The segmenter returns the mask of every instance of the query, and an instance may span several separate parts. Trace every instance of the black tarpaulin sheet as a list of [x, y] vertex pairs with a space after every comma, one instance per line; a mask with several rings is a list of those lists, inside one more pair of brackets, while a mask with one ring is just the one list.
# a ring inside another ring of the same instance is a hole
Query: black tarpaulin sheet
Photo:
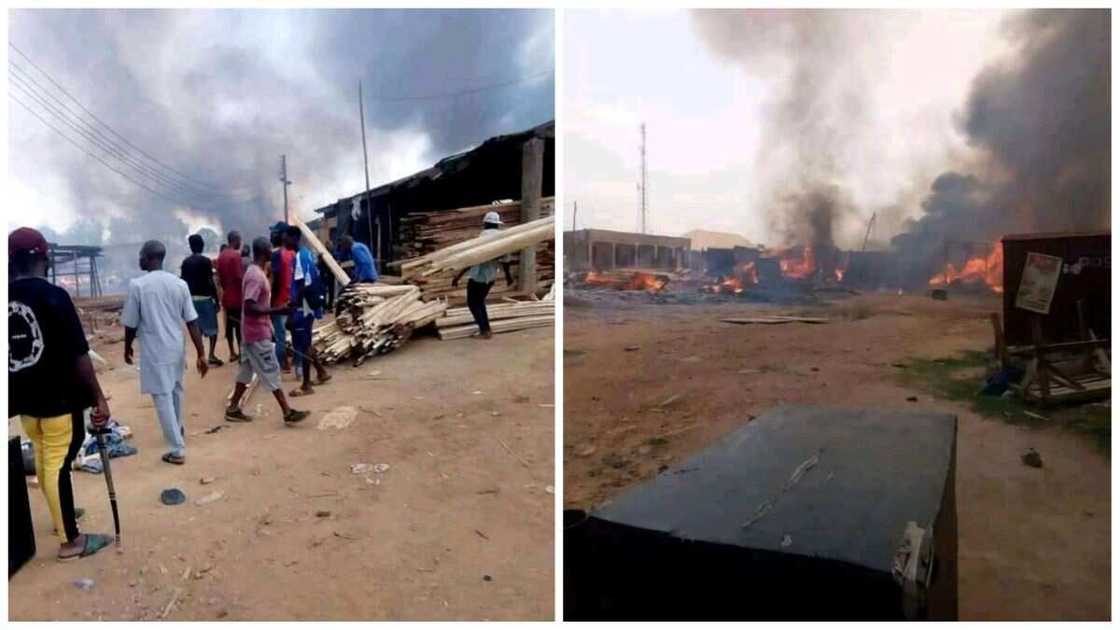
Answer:
[[[673, 618], [829, 618], [893, 618], [901, 615], [901, 594], [891, 575], [892, 563], [908, 522], [954, 530], [936, 533], [952, 539], [952, 551], [943, 574], [955, 576], [955, 507], [951, 507], [956, 425], [956, 417], [946, 414], [788, 406], [770, 411], [673, 468], [603, 504], [582, 523], [565, 530], [566, 594], [570, 569], [574, 598], [570, 618], [657, 618], [649, 612], [656, 609]], [[703, 600], [701, 611], [685, 600], [685, 596]]]

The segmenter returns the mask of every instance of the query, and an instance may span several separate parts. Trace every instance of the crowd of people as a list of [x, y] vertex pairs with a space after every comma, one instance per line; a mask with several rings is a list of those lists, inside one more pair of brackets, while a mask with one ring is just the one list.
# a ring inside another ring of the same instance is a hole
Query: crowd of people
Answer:
[[[229, 233], [216, 261], [203, 254], [205, 244], [200, 234], [188, 237], [191, 254], [181, 263], [179, 276], [164, 270], [167, 248], [159, 240], [146, 241], [139, 252], [139, 268], [146, 273], [130, 281], [121, 317], [125, 329], [123, 359], [129, 366], [138, 363], [141, 393], [150, 395], [168, 449], [160, 459], [178, 466], [186, 463], [186, 438], [183, 407], [187, 337], [196, 351], [195, 367], [201, 377], [226, 364], [217, 355], [219, 315], [223, 313], [229, 363], [238, 363], [234, 391], [224, 415], [229, 422], [253, 421], [240, 408], [243, 397], [254, 377], [276, 397], [285, 425], [297, 424], [310, 414], [291, 407], [281, 385], [281, 373], [295, 371], [300, 384], [288, 394], [293, 397], [313, 394], [312, 373], [318, 386], [332, 379], [312, 345], [313, 322], [324, 317], [329, 283], [333, 292], [334, 278], [321, 274], [316, 258], [303, 243], [300, 228], [280, 223], [271, 227], [271, 238], [259, 237], [246, 246], [237, 230]], [[70, 476], [71, 466], [86, 436], [86, 409], [93, 431], [103, 430], [112, 415], [90, 360], [88, 343], [74, 304], [66, 290], [47, 281], [50, 266], [49, 245], [41, 233], [31, 228], [20, 228], [9, 234], [9, 415], [18, 416], [35, 452], [36, 472], [61, 544], [57, 557], [62, 560], [88, 556], [111, 544], [112, 536], [79, 533]], [[354, 261], [354, 281], [376, 281], [375, 265], [367, 247], [344, 240], [342, 246]], [[138, 362], [134, 348], [137, 338], [141, 342]], [[287, 346], [287, 334], [291, 335], [291, 360]]]
[[[140, 393], [150, 395], [168, 449], [160, 458], [173, 466], [186, 464], [186, 437], [183, 408], [187, 337], [196, 351], [195, 366], [201, 377], [226, 364], [217, 355], [219, 328], [224, 328], [229, 362], [238, 364], [234, 390], [223, 416], [229, 422], [252, 422], [240, 406], [254, 377], [275, 396], [285, 426], [302, 422], [310, 413], [292, 408], [287, 399], [314, 394], [313, 383], [320, 386], [332, 380], [311, 342], [314, 325], [331, 307], [336, 279], [303, 243], [300, 228], [279, 223], [271, 227], [269, 239], [262, 236], [244, 244], [238, 231], [230, 231], [215, 262], [204, 254], [205, 242], [199, 234], [187, 237], [191, 253], [181, 264], [179, 276], [164, 270], [167, 248], [158, 240], [145, 241], [139, 253], [139, 268], [146, 273], [130, 281], [120, 321], [125, 328], [123, 358], [128, 365], [136, 364], [135, 341], [140, 339], [139, 366]], [[90, 556], [112, 543], [112, 536], [80, 533], [76, 522], [83, 512], [74, 506], [70, 469], [86, 436], [86, 410], [94, 432], [105, 429], [112, 415], [90, 359], [88, 343], [76, 308], [66, 290], [46, 280], [51, 264], [48, 243], [39, 231], [25, 227], [9, 233], [9, 417], [19, 416], [25, 433], [33, 445], [37, 475], [60, 541], [59, 560]], [[484, 340], [491, 335], [484, 301], [502, 268], [507, 283], [513, 284], [508, 255], [464, 269], [453, 280], [468, 274], [467, 299]], [[371, 283], [379, 280], [375, 259], [368, 247], [344, 234], [333, 254], [350, 266], [350, 282]], [[502, 221], [495, 211], [485, 215], [482, 237], [496, 236]], [[285, 395], [280, 376], [294, 372], [299, 385]]]

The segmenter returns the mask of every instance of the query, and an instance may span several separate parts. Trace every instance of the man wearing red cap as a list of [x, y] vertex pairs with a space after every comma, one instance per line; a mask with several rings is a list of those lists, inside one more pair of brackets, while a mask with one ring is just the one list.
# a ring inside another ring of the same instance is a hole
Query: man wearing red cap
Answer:
[[30, 228], [20, 228], [9, 234], [9, 415], [20, 415], [22, 427], [34, 446], [36, 474], [47, 502], [56, 533], [62, 542], [58, 555], [59, 560], [70, 560], [91, 555], [108, 545], [113, 538], [100, 534], [80, 534], [70, 475], [71, 465], [85, 438], [84, 410], [93, 406], [92, 421], [95, 427], [103, 427], [109, 420], [110, 410], [98, 382], [88, 353], [89, 349], [79, 317], [67, 292], [46, 280], [49, 263], [47, 242], [39, 232]]

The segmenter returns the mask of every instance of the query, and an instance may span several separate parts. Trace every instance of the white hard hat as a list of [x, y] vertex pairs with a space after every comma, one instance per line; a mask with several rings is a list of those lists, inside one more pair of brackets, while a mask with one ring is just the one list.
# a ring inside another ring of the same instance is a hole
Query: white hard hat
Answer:
[[494, 211], [490, 211], [485, 214], [483, 221], [485, 223], [502, 224], [502, 222], [499, 213]]

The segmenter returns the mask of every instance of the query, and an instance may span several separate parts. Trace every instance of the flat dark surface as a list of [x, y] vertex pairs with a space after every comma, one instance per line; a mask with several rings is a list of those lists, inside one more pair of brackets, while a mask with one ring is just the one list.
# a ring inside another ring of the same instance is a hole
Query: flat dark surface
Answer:
[[[697, 541], [832, 560], [889, 573], [894, 553], [909, 520], [928, 528], [936, 519], [947, 487], [957, 420], [949, 414], [788, 406], [772, 410], [679, 465], [605, 503], [592, 513], [594, 518], [666, 534], [684, 541]], [[789, 481], [799, 466], [816, 455], [819, 461], [794, 484]], [[772, 506], [749, 526], [744, 526], [768, 503]]]
[[9, 484], [9, 578], [13, 575], [29, 560], [35, 555], [36, 549], [35, 539], [26, 479], [23, 467], [23, 460], [19, 437], [14, 437], [9, 440], [8, 454]]

